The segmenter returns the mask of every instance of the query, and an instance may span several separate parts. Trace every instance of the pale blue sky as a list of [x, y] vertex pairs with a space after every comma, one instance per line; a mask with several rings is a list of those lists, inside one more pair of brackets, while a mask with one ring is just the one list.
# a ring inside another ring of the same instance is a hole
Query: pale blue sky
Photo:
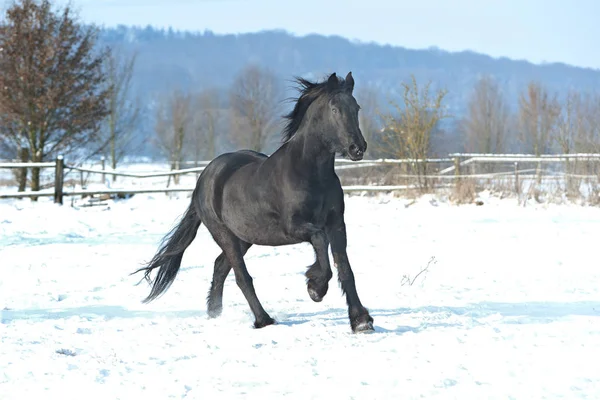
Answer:
[[[600, 36], [600, 0], [334, 0], [88, 0], [72, 0], [85, 20], [109, 26], [120, 24], [148, 25], [198, 31], [209, 29], [217, 33], [251, 32], [266, 29], [284, 29], [299, 36], [310, 33], [335, 34], [352, 39], [417, 48], [435, 46], [450, 51], [471, 50], [491, 55], [528, 60], [536, 63], [557, 61], [579, 66], [600, 69], [600, 53], [597, 40]], [[302, 10], [293, 11], [295, 4], [301, 4]]]

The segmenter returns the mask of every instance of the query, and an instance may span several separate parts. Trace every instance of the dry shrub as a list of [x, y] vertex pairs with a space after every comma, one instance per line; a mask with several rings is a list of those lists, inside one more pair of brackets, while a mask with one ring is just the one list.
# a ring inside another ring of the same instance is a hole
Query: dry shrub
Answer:
[[477, 191], [475, 181], [472, 179], [466, 178], [462, 178], [457, 180], [453, 191], [450, 196], [450, 200], [458, 204], [467, 204], [472, 203], [475, 199]]
[[10, 187], [15, 186], [17, 185], [17, 181], [14, 179], [4, 179], [0, 178], [0, 187]]
[[419, 272], [413, 277], [407, 274], [404, 274], [400, 282], [401, 286], [409, 285], [407, 286], [413, 286], [419, 276], [422, 276], [421, 284], [422, 286], [426, 278], [427, 273], [429, 272], [429, 268], [432, 263], [437, 265], [437, 261], [434, 256], [432, 256], [425, 267], [421, 268]]
[[569, 198], [568, 192], [562, 186], [559, 182], [553, 182], [549, 186], [548, 191], [544, 194], [546, 194], [546, 201], [551, 203], [560, 204], [565, 204], [565, 199], [574, 200], [576, 199], [573, 197]]
[[600, 184], [599, 180], [594, 181], [596, 182], [589, 182], [589, 186], [590, 188], [588, 196], [588, 204], [591, 206], [600, 206]]
[[507, 197], [513, 194], [518, 194], [523, 188], [515, 189], [515, 181], [514, 176], [499, 176], [490, 179], [486, 186], [489, 187], [491, 192], [500, 193], [500, 197], [503, 198]]

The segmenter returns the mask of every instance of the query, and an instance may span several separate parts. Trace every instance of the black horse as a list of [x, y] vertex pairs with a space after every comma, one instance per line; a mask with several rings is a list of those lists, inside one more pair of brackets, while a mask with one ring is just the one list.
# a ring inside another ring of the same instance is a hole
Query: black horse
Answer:
[[244, 255], [253, 244], [275, 246], [310, 242], [316, 254], [316, 261], [306, 272], [308, 293], [313, 301], [320, 302], [327, 292], [332, 273], [328, 255], [330, 245], [342, 290], [346, 295], [350, 324], [353, 332], [373, 331], [373, 319], [360, 301], [346, 250], [347, 240], [344, 218], [344, 195], [339, 179], [334, 170], [334, 160], [336, 153], [355, 161], [362, 160], [367, 144], [359, 128], [358, 113], [360, 108], [353, 96], [354, 80], [350, 71], [344, 80], [332, 73], [326, 81], [316, 83], [298, 77], [300, 94], [292, 111], [285, 117], [288, 121], [283, 133], [285, 142], [270, 156], [248, 150], [225, 153], [215, 158], [203, 171], [199, 177], [190, 204], [181, 221], [163, 240], [160, 249], [147, 266], [134, 272], [145, 271], [145, 279], [149, 282], [152, 269], [159, 268], [150, 293], [144, 302], [155, 299], [168, 289], [176, 277], [184, 252], [194, 239], [200, 224], [204, 224], [222, 251], [215, 261], [213, 278], [207, 300], [208, 315], [215, 318], [221, 314], [224, 281], [233, 267], [237, 284], [247, 300], [255, 318], [254, 327], [261, 328], [275, 323], [260, 303], [244, 261]]

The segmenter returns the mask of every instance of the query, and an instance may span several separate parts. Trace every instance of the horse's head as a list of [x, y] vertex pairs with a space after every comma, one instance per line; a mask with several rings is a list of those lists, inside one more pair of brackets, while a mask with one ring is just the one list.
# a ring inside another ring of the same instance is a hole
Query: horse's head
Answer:
[[327, 142], [332, 146], [331, 150], [344, 156], [348, 156], [352, 161], [357, 161], [362, 159], [367, 148], [367, 144], [363, 136], [359, 126], [358, 112], [360, 108], [356, 100], [353, 95], [354, 79], [350, 71], [342, 83], [334, 73], [327, 79], [327, 87], [330, 94], [328, 97], [327, 105], [324, 109], [324, 117], [322, 121], [326, 126], [322, 132], [326, 135]]
[[288, 142], [304, 126], [309, 140], [318, 140], [327, 147], [331, 153], [340, 153], [355, 161], [361, 160], [368, 146], [359, 127], [358, 113], [360, 108], [353, 96], [354, 80], [350, 71], [344, 80], [339, 79], [334, 72], [327, 80], [319, 83], [312, 82], [303, 78], [297, 78], [301, 94], [291, 112], [285, 116], [288, 122], [283, 132], [284, 140]]

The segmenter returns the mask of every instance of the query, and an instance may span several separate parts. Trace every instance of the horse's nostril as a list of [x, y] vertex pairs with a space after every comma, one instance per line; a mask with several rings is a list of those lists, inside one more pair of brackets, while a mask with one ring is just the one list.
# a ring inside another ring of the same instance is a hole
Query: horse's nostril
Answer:
[[352, 144], [348, 146], [348, 153], [350, 156], [352, 160], [358, 160], [362, 159], [365, 150], [355, 143], [352, 143]]

